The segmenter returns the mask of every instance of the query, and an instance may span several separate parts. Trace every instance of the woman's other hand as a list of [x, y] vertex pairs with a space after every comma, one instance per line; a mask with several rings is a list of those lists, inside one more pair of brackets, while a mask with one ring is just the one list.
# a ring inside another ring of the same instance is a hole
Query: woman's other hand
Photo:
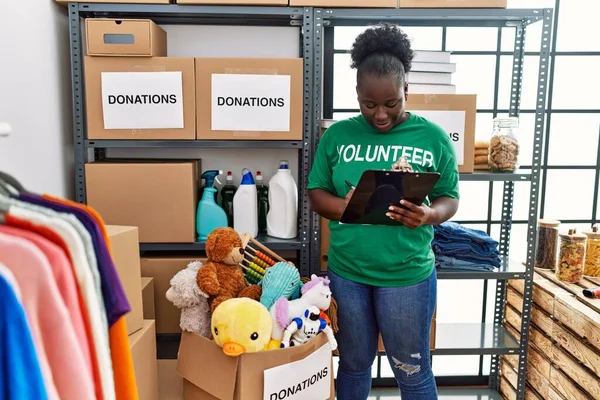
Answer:
[[435, 215], [436, 211], [425, 204], [418, 206], [406, 200], [401, 200], [400, 204], [407, 208], [405, 208], [394, 206], [390, 206], [388, 213], [386, 215], [390, 218], [400, 223], [409, 228], [414, 229], [426, 225], [431, 225], [436, 219]]
[[346, 208], [351, 199], [355, 190], [353, 189], [351, 189], [347, 194], [345, 197], [344, 202], [345, 200], [345, 206]]

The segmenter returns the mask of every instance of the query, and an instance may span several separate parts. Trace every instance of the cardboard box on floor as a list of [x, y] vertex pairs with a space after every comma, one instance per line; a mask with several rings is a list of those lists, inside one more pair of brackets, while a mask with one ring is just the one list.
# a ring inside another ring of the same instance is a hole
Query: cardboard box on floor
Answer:
[[108, 160], [85, 164], [87, 203], [101, 214], [107, 224], [135, 226], [139, 226], [139, 241], [143, 243], [194, 242], [197, 238], [195, 223], [198, 194], [198, 171], [200, 167], [200, 161], [172, 160]]
[[143, 328], [129, 337], [130, 346], [135, 376], [140, 400], [158, 400], [158, 379], [157, 358], [156, 345], [155, 320], [144, 320]]
[[337, 7], [360, 8], [397, 8], [397, 0], [290, 0], [290, 6], [301, 6], [324, 7]]
[[303, 140], [303, 60], [299, 58], [279, 59], [255, 58], [236, 59], [214, 58], [196, 58], [197, 139], [232, 140]]
[[[177, 371], [184, 379], [184, 400], [250, 400], [303, 398], [304, 399], [335, 399], [334, 381], [331, 349], [324, 334], [319, 335], [305, 345], [284, 349], [280, 349], [242, 355], [238, 357], [229, 357], [213, 342], [196, 334], [183, 332], [179, 351]], [[301, 393], [301, 397], [294, 397], [293, 393]]]
[[97, 18], [90, 18], [85, 20], [86, 34], [87, 55], [92, 56], [131, 56], [154, 57], [167, 57], [167, 39], [166, 32], [151, 20], [147, 19], [119, 19]]
[[103, 57], [85, 56], [84, 61], [85, 91], [88, 139], [153, 140], [194, 140], [196, 135], [194, 58], [160, 57]]
[[142, 294], [143, 312], [144, 319], [150, 319], [155, 320], [155, 311], [154, 288], [154, 279], [150, 277], [141, 277]]
[[507, 0], [399, 0], [399, 7], [402, 8], [507, 8]]
[[183, 379], [177, 372], [177, 359], [158, 359], [158, 372], [159, 380], [158, 384], [159, 388], [159, 400], [183, 400]]
[[171, 256], [156, 256], [142, 257], [141, 261], [142, 277], [153, 277], [156, 323], [156, 329], [158, 334], [177, 334], [181, 332], [180, 323], [180, 317], [181, 311], [168, 301], [165, 296], [167, 291], [170, 287], [170, 281], [175, 274], [186, 268], [189, 263], [195, 261], [206, 262], [206, 258], [199, 257], [196, 255], [175, 255]]
[[106, 228], [112, 248], [113, 260], [128, 300], [131, 306], [131, 312], [125, 315], [128, 335], [138, 331], [144, 326], [143, 305], [142, 298], [140, 256], [139, 255], [139, 246], [138, 227], [107, 225]]

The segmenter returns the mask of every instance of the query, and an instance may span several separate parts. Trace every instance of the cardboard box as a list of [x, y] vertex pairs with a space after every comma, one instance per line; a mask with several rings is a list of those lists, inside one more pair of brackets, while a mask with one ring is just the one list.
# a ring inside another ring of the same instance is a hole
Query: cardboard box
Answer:
[[255, 58], [240, 59], [206, 58], [197, 58], [196, 65], [197, 139], [234, 140], [303, 140], [303, 60], [299, 58], [281, 59]]
[[[280, 349], [242, 355], [238, 357], [230, 357], [225, 355], [220, 347], [200, 335], [183, 332], [179, 353], [177, 371], [184, 379], [184, 400], [202, 399], [241, 400], [254, 400], [290, 398], [290, 394], [302, 389], [303, 399], [335, 399], [334, 381], [331, 349], [324, 334], [319, 335], [305, 345], [284, 349]], [[212, 368], [205, 368], [208, 364]], [[281, 391], [284, 395], [278, 396]]]
[[179, 400], [183, 399], [183, 378], [177, 374], [177, 360], [158, 359], [159, 395], [160, 400]]
[[288, 6], [288, 0], [176, 0], [176, 3], [181, 4], [192, 4], [225, 5], [255, 5], [278, 6], [276, 5], [284, 6]]
[[397, 8], [397, 0], [290, 0], [290, 6], [302, 6], [325, 7], [337, 7], [360, 8]]
[[131, 306], [131, 311], [126, 316], [126, 322], [129, 335], [141, 329], [144, 322], [142, 296], [140, 259], [139, 252], [139, 245], [138, 228], [133, 226], [123, 226], [107, 225], [106, 228], [112, 248], [113, 260], [128, 300]]
[[156, 320], [156, 329], [158, 334], [177, 334], [181, 332], [180, 324], [180, 310], [167, 300], [165, 296], [167, 291], [170, 287], [170, 281], [175, 274], [186, 268], [189, 263], [197, 260], [206, 264], [207, 259], [192, 255], [178, 255], [176, 256], [162, 256], [142, 257], [141, 262], [142, 276], [153, 278]]
[[167, 39], [166, 32], [151, 20], [147, 19], [117, 19], [89, 18], [85, 20], [86, 32], [87, 55], [92, 56], [126, 56], [167, 57]]
[[162, 57], [99, 57], [85, 56], [84, 61], [85, 89], [88, 139], [153, 140], [195, 140], [195, 89], [194, 58]]
[[155, 320], [155, 311], [154, 288], [154, 279], [150, 277], [142, 277], [141, 280], [142, 292], [143, 314], [143, 319], [150, 319]]
[[406, 110], [410, 112], [412, 111], [421, 116], [441, 126], [449, 135], [455, 146], [459, 173], [472, 173], [474, 170], [474, 152], [476, 117], [476, 95], [436, 94], [409, 94], [406, 106]]
[[402, 8], [507, 8], [507, 0], [399, 0], [399, 7]]
[[145, 320], [143, 328], [129, 337], [132, 358], [135, 376], [139, 395], [139, 399], [150, 400], [158, 400], [158, 377], [156, 343], [155, 320]]
[[85, 164], [87, 203], [101, 214], [107, 224], [134, 226], [139, 227], [139, 241], [143, 243], [194, 242], [197, 237], [195, 223], [198, 200], [198, 179], [199, 161], [156, 160], [152, 161], [132, 160], [120, 162], [116, 160], [110, 160]]

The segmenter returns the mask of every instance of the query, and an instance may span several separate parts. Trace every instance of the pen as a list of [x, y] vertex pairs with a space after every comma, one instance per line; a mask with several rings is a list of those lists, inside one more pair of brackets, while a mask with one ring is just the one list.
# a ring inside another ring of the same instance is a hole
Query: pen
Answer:
[[354, 185], [353, 185], [347, 180], [345, 180], [345, 183], [353, 190], [355, 190], [356, 189]]

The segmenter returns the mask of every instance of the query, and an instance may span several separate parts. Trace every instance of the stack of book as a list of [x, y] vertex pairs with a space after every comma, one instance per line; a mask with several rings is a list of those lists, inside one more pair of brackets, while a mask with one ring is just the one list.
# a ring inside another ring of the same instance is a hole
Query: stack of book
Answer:
[[408, 75], [409, 93], [422, 94], [456, 94], [456, 87], [452, 83], [452, 75], [456, 70], [456, 64], [450, 62], [451, 53], [442, 51], [427, 51], [417, 50], [413, 59], [411, 70]]

